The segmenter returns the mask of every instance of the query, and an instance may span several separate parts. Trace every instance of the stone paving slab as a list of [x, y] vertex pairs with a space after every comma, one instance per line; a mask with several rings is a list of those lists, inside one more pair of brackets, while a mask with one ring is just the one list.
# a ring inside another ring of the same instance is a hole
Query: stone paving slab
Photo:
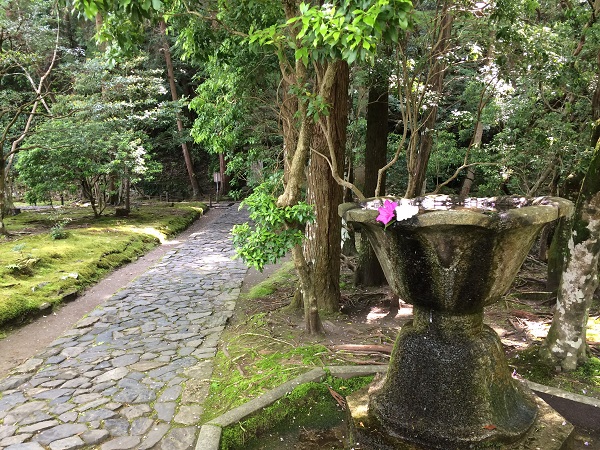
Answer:
[[58, 450], [87, 449], [114, 450], [134, 449], [163, 450], [194, 449], [199, 432], [198, 419], [202, 412], [201, 404], [208, 391], [208, 381], [212, 373], [212, 362], [221, 333], [232, 314], [247, 269], [240, 260], [232, 260], [233, 252], [229, 232], [233, 225], [247, 220], [247, 214], [233, 206], [226, 210], [206, 229], [192, 235], [153, 267], [84, 318], [42, 352], [15, 369], [0, 383], [0, 450]]

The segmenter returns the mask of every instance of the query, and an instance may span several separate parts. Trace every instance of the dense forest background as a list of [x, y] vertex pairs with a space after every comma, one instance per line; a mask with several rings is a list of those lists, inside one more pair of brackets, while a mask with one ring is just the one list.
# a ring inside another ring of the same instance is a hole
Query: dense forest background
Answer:
[[[433, 1], [357, 0], [301, 3], [293, 0], [119, 1], [103, 0], [0, 0], [0, 234], [16, 199], [33, 203], [68, 198], [89, 202], [98, 217], [109, 203], [129, 205], [130, 195], [195, 199], [214, 192], [216, 173], [233, 199], [250, 196], [259, 230], [242, 229], [237, 232], [248, 245], [243, 256], [258, 268], [291, 249], [301, 280], [309, 330], [320, 331], [317, 309], [335, 311], [339, 295], [339, 243], [341, 226], [336, 206], [346, 199], [385, 194], [412, 197], [427, 193], [491, 196], [499, 195], [560, 196], [580, 201], [577, 218], [589, 223], [600, 180], [595, 161], [600, 119], [600, 0]], [[304, 249], [299, 246], [306, 223], [309, 239]], [[362, 266], [371, 268], [372, 255], [362, 254]], [[569, 255], [562, 257], [559, 272], [567, 270]], [[373, 281], [378, 277], [369, 270], [361, 278]], [[597, 239], [589, 251], [598, 256]], [[318, 205], [313, 215], [304, 205]]]

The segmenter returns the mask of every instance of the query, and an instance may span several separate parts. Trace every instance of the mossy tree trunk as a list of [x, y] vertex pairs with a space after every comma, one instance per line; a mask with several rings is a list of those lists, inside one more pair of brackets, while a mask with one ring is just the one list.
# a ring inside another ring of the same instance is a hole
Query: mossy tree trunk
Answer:
[[600, 249], [600, 140], [595, 145], [595, 152], [585, 177], [576, 205], [572, 229], [567, 245], [563, 248], [564, 258], [564, 268], [558, 289], [557, 303], [550, 329], [540, 351], [541, 356], [550, 364], [565, 370], [574, 370], [588, 358], [586, 339], [586, 331], [589, 311], [594, 293], [598, 285], [598, 264]]
[[[558, 288], [557, 302], [551, 326], [540, 352], [541, 356], [550, 364], [565, 370], [574, 370], [588, 359], [586, 336], [589, 309], [598, 284], [598, 265], [600, 249], [600, 83], [598, 83], [592, 99], [592, 112], [594, 123], [591, 143], [595, 150], [580, 190], [576, 205], [570, 235], [568, 223], [559, 223], [555, 245], [551, 252], [552, 257], [558, 259], [563, 257], [564, 267]], [[600, 49], [597, 53], [597, 68], [600, 76]], [[569, 236], [567, 244], [563, 244], [567, 236]], [[561, 265], [553, 263], [553, 268]]]

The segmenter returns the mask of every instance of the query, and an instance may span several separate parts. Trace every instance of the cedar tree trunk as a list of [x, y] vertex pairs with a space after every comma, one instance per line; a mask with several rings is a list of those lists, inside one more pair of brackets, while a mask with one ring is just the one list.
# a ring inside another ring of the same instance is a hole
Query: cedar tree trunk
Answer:
[[[178, 96], [176, 88], [173, 65], [169, 45], [166, 36], [166, 25], [164, 21], [160, 21], [160, 29], [164, 39], [163, 50], [167, 68], [167, 73], [172, 99], [174, 102], [178, 101]], [[185, 165], [187, 170], [192, 190], [192, 195], [195, 200], [200, 196], [200, 188], [194, 170], [192, 160], [188, 146], [186, 142], [182, 142], [181, 146], [184, 158]], [[183, 133], [183, 124], [178, 115], [177, 120], [177, 125], [179, 133]]]
[[[365, 152], [365, 178], [363, 191], [366, 197], [371, 197], [376, 195], [378, 171], [387, 164], [388, 106], [388, 91], [387, 80], [379, 80], [369, 90], [367, 113], [366, 145]], [[358, 265], [355, 275], [355, 284], [367, 286], [379, 286], [385, 283], [385, 276], [373, 249], [368, 240], [363, 237], [359, 251]], [[385, 174], [381, 184], [381, 189], [385, 194]]]
[[343, 190], [333, 177], [332, 170], [342, 174], [345, 149], [348, 108], [349, 69], [347, 63], [340, 61], [329, 63], [334, 65], [335, 80], [326, 100], [331, 106], [329, 114], [327, 131], [317, 127], [312, 142], [312, 147], [324, 156], [330, 154], [325, 132], [329, 133], [336, 155], [337, 166], [332, 168], [323, 156], [313, 153], [310, 159], [308, 177], [308, 201], [315, 206], [316, 221], [308, 227], [308, 238], [305, 243], [306, 254], [312, 270], [312, 282], [319, 309], [328, 312], [339, 312], [340, 289], [339, 285], [341, 249], [341, 219], [338, 213], [338, 206], [343, 201]]

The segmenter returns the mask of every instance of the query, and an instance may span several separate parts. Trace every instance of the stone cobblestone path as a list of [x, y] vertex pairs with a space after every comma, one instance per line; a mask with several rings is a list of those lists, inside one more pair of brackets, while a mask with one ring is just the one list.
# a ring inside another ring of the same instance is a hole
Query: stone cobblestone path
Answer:
[[195, 448], [199, 428], [197, 424], [208, 389], [208, 381], [212, 373], [212, 359], [216, 352], [218, 340], [227, 320], [232, 314], [247, 269], [240, 260], [232, 260], [233, 250], [228, 236], [232, 225], [246, 220], [246, 213], [232, 206], [221, 214], [213, 224], [192, 235], [154, 266], [76, 324], [74, 328], [52, 343], [48, 348], [12, 371], [0, 384], [0, 450], [43, 450], [99, 449], [104, 450], [145, 449], [179, 450]]

